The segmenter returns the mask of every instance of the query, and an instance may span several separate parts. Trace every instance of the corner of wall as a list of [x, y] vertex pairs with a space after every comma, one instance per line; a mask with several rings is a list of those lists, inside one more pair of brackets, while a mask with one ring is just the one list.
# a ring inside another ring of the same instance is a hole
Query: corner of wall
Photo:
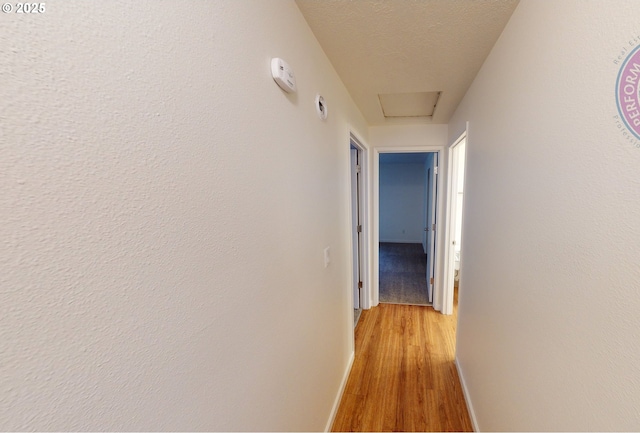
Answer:
[[457, 355], [454, 360], [459, 379], [461, 384], [464, 397], [468, 412], [472, 423], [473, 429], [476, 432], [480, 432], [476, 416], [471, 399], [464, 377]]
[[343, 377], [337, 394], [332, 407], [327, 423], [326, 423], [324, 431], [327, 432], [331, 431], [331, 429], [335, 420], [344, 392], [355, 358], [355, 351], [351, 353], [351, 354], [346, 368]]

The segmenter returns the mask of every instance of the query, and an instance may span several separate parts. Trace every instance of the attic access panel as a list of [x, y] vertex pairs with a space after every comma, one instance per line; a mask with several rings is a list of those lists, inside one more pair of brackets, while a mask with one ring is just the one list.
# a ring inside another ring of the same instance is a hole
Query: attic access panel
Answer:
[[396, 93], [392, 94], [380, 94], [378, 95], [382, 111], [385, 118], [423, 117], [428, 118], [432, 117], [435, 111], [441, 92], [440, 90], [435, 92]]

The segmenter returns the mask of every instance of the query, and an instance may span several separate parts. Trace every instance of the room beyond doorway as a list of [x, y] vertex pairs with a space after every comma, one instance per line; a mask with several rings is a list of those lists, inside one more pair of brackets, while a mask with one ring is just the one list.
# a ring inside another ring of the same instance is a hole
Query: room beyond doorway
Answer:
[[420, 305], [430, 305], [426, 288], [426, 270], [427, 260], [421, 245], [417, 243], [385, 243], [379, 244], [380, 265], [379, 286], [380, 290], [379, 299], [381, 303]]
[[436, 211], [435, 166], [437, 162], [437, 152], [412, 152], [410, 153], [385, 153], [379, 155], [379, 208], [378, 253], [379, 302], [421, 305], [431, 305], [433, 300], [433, 272], [435, 260], [435, 235], [434, 228]]

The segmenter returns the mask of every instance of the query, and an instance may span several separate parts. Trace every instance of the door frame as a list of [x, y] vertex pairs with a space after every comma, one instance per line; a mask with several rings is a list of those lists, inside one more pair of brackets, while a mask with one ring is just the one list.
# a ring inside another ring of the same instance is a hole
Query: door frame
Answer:
[[[439, 169], [438, 176], [442, 175], [443, 158], [445, 151], [445, 146], [399, 146], [397, 147], [382, 147], [374, 148], [373, 157], [372, 190], [372, 211], [371, 228], [372, 246], [370, 250], [372, 257], [372, 273], [370, 296], [369, 302], [371, 306], [377, 306], [379, 302], [379, 181], [379, 162], [381, 153], [438, 153]], [[443, 311], [443, 273], [442, 260], [438, 260], [435, 273], [433, 300], [433, 308], [439, 311]], [[436, 208], [437, 216], [436, 221], [444, 221], [443, 182], [437, 182], [437, 193]], [[436, 255], [440, 254], [444, 247], [442, 224], [436, 224]]]
[[[370, 266], [371, 254], [370, 245], [371, 227], [370, 222], [369, 201], [369, 147], [351, 130], [349, 134], [348, 158], [349, 162], [349, 178], [351, 184], [351, 171], [350, 152], [351, 146], [355, 147], [359, 154], [361, 171], [359, 176], [360, 184], [359, 204], [360, 212], [360, 220], [362, 227], [360, 240], [361, 244], [360, 257], [360, 277], [362, 280], [363, 286], [360, 292], [360, 306], [363, 310], [372, 308], [370, 292], [371, 292]], [[351, 186], [349, 189], [349, 233], [351, 273], [349, 274], [350, 288], [349, 293], [351, 308], [354, 309], [353, 300], [353, 289], [352, 285], [353, 275], [355, 271], [353, 267], [355, 253], [352, 240], [353, 238], [353, 230], [352, 226], [353, 216], [351, 190]]]
[[352, 278], [353, 306], [354, 310], [361, 308], [361, 288], [358, 287], [362, 279], [362, 236], [357, 229], [360, 224], [360, 215], [362, 211], [360, 207], [361, 181], [360, 176], [361, 168], [359, 163], [361, 159], [362, 151], [354, 146], [350, 142], [350, 187], [351, 209], [351, 217], [352, 221], [351, 226], [352, 256]]
[[[455, 238], [455, 221], [457, 206], [458, 174], [459, 163], [458, 162], [458, 145], [464, 140], [468, 150], [468, 133], [466, 129], [453, 143], [448, 150], [447, 191], [446, 216], [446, 223], [447, 229], [445, 232], [443, 261], [444, 266], [443, 291], [444, 306], [442, 310], [443, 314], [452, 314], [454, 301], [454, 285], [455, 249], [452, 244]], [[463, 195], [463, 212], [461, 225], [464, 223], [464, 204], [465, 198]], [[465, 161], [465, 172], [466, 170], [466, 159]], [[462, 259], [461, 261], [461, 270], [462, 268]]]
[[435, 259], [436, 251], [437, 232], [432, 231], [433, 225], [438, 226], [439, 222], [437, 218], [437, 204], [438, 192], [437, 194], [438, 178], [437, 167], [439, 163], [438, 153], [432, 153], [431, 164], [426, 171], [426, 189], [425, 205], [428, 215], [425, 213], [425, 231], [429, 250], [427, 253], [427, 282], [429, 301], [433, 304], [435, 288], [435, 284], [431, 283], [432, 274], [435, 283], [435, 266], [437, 262]]

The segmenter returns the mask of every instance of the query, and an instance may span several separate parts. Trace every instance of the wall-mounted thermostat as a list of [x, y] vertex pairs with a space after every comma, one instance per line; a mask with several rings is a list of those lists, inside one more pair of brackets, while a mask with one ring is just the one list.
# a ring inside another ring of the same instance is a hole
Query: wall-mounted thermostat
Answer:
[[295, 77], [293, 71], [289, 65], [283, 60], [279, 58], [272, 58], [271, 63], [271, 70], [273, 78], [275, 81], [282, 89], [288, 93], [296, 93], [296, 84]]
[[326, 103], [324, 99], [319, 93], [316, 97], [315, 102], [316, 110], [318, 115], [321, 120], [326, 120], [328, 112], [327, 111], [327, 107]]

